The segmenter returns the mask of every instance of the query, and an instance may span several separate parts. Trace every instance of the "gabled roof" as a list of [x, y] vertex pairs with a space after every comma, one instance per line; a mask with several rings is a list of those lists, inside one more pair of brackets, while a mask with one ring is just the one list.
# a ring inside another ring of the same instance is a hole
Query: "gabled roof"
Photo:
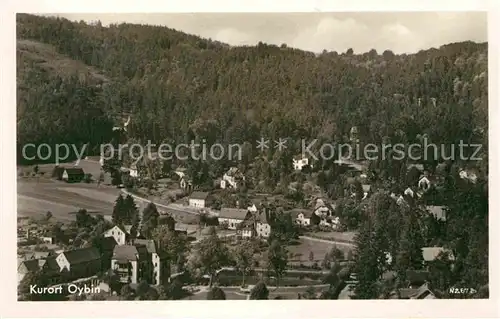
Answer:
[[445, 253], [449, 253], [449, 258], [450, 260], [454, 260], [454, 256], [451, 251], [451, 250], [441, 247], [423, 247], [422, 250], [422, 255], [425, 262], [434, 261], [440, 253], [444, 252]]
[[189, 199], [195, 199], [206, 200], [209, 194], [208, 192], [203, 192], [195, 191], [190, 195]]
[[60, 267], [56, 260], [57, 256], [53, 256], [55, 257], [51, 257], [47, 258], [45, 263], [43, 266], [44, 269], [51, 271], [55, 271], [59, 272], [60, 271]]
[[236, 219], [244, 220], [248, 212], [249, 211], [245, 209], [229, 208], [221, 208], [220, 212], [219, 213], [219, 218]]
[[84, 175], [84, 172], [82, 168], [77, 167], [73, 167], [71, 168], [66, 168], [64, 169], [67, 174], [70, 175]]
[[136, 246], [132, 245], [119, 245], [114, 247], [113, 253], [113, 257], [111, 258], [121, 261], [134, 261], [138, 259], [139, 253]]
[[305, 218], [309, 218], [312, 216], [313, 212], [314, 211], [309, 210], [309, 209], [295, 208], [291, 210], [290, 209], [290, 214], [291, 214], [293, 219], [293, 217], [297, 218], [299, 214], [303, 214]]
[[70, 264], [71, 265], [79, 264], [88, 262], [100, 259], [100, 254], [97, 248], [93, 247], [87, 247], [89, 248], [84, 248], [66, 251], [62, 253], [66, 258]]
[[157, 253], [157, 248], [155, 243], [154, 240], [141, 239], [137, 239], [133, 242], [136, 244], [143, 245], [146, 247], [148, 253], [152, 254], [153, 253]]
[[39, 260], [35, 259], [29, 259], [31, 260], [26, 260], [21, 262], [18, 268], [22, 266], [23, 265], [25, 266], [28, 272], [35, 272], [39, 270]]
[[430, 290], [427, 283], [425, 283], [421, 286], [420, 286], [416, 292], [412, 297], [412, 299], [425, 299], [430, 295], [433, 297], [431, 298], [435, 298], [433, 293]]
[[267, 219], [266, 215], [264, 211], [262, 211], [256, 214], [259, 214], [256, 217], [256, 221], [262, 224], [269, 224], [269, 223]]
[[418, 289], [410, 288], [400, 288], [392, 293], [393, 298], [398, 298], [398, 292], [399, 294], [399, 298], [402, 299], [409, 299], [413, 296], [418, 292]]
[[446, 215], [445, 206], [436, 206], [430, 205], [432, 206], [426, 206], [426, 209], [439, 220], [441, 220], [445, 221], [446, 219]]

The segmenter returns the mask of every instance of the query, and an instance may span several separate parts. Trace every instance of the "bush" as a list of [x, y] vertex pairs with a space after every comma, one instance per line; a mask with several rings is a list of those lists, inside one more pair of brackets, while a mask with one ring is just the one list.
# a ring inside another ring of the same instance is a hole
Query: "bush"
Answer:
[[226, 297], [224, 292], [221, 288], [217, 287], [214, 287], [208, 292], [207, 296], [207, 300], [226, 300]]

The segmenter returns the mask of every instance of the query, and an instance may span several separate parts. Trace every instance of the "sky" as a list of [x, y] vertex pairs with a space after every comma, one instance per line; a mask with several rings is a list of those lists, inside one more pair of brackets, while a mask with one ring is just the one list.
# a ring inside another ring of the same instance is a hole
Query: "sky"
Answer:
[[153, 13], [89, 14], [77, 13], [56, 15], [73, 20], [83, 20], [88, 22], [100, 20], [103, 25], [122, 22], [159, 25], [234, 45], [254, 45], [261, 41], [265, 43], [280, 45], [285, 42], [288, 46], [314, 52], [331, 51], [344, 52], [351, 47], [355, 53], [363, 53], [375, 48], [380, 53], [387, 49], [397, 53], [411, 53], [449, 43], [471, 40], [477, 42], [487, 42], [487, 14], [483, 12], [383, 12], [321, 13]]

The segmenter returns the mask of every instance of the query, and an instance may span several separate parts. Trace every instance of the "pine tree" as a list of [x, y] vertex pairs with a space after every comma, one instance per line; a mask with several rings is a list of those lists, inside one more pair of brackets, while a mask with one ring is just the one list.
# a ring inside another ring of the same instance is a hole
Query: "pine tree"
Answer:
[[148, 239], [151, 235], [152, 230], [158, 226], [159, 213], [155, 204], [151, 202], [144, 208], [142, 215], [142, 221], [141, 234], [145, 236]]
[[399, 249], [399, 253], [396, 259], [396, 267], [400, 281], [403, 282], [406, 280], [406, 270], [411, 269], [421, 269], [423, 261], [422, 248], [424, 246], [424, 242], [419, 224], [417, 212], [411, 212], [403, 231], [400, 242]]
[[121, 194], [116, 199], [112, 214], [112, 219], [113, 223], [118, 225], [124, 223], [125, 219], [126, 210], [125, 203], [124, 199]]
[[356, 285], [354, 292], [354, 299], [376, 299], [379, 293], [378, 291], [377, 282], [381, 275], [382, 274], [380, 266], [380, 252], [375, 243], [374, 236], [374, 229], [369, 220], [363, 226], [356, 238], [355, 263], [353, 271], [356, 275], [358, 282]]
[[139, 212], [137, 207], [133, 198], [129, 193], [125, 198], [124, 203], [125, 214], [124, 219], [124, 224], [130, 224], [135, 225], [140, 223]]

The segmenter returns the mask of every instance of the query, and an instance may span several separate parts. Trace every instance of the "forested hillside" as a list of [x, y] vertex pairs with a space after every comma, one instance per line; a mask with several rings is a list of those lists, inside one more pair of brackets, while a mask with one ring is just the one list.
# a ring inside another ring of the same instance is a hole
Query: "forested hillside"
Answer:
[[[306, 188], [312, 189], [307, 195], [319, 194], [336, 203], [335, 213], [348, 230], [357, 231], [355, 265], [358, 281], [356, 296], [363, 299], [377, 298], [402, 282], [408, 269], [422, 270], [422, 247], [441, 246], [453, 250], [453, 266], [449, 259], [429, 270], [431, 286], [446, 298], [450, 287], [488, 288], [488, 98], [487, 43], [462, 42], [449, 44], [411, 54], [397, 55], [390, 51], [355, 54], [351, 51], [313, 53], [287, 47], [260, 43], [256, 46], [234, 47], [164, 27], [126, 24], [104, 26], [72, 22], [65, 19], [20, 14], [17, 18], [18, 116], [18, 161], [23, 163], [20, 150], [25, 143], [59, 143], [90, 144], [89, 152], [96, 154], [100, 143], [125, 137], [114, 135], [112, 128], [130, 115], [125, 139], [141, 143], [187, 142], [193, 139], [224, 143], [253, 143], [262, 137], [271, 139], [288, 138], [293, 141], [283, 153], [271, 148], [263, 155], [252, 146], [244, 148], [245, 155], [240, 163], [222, 160], [190, 161], [184, 166], [196, 190], [213, 190], [215, 180], [236, 165], [246, 178], [244, 186], [226, 197], [249, 200], [249, 191], [283, 196], [289, 206], [273, 203], [278, 208], [306, 207]], [[396, 197], [410, 187], [416, 188], [421, 175], [420, 171], [392, 158], [371, 161], [364, 177], [370, 185], [364, 185], [330, 162], [314, 163], [314, 168], [294, 170], [291, 157], [300, 154], [301, 139], [343, 143], [349, 141], [352, 127], [358, 128], [359, 144], [422, 144], [423, 139], [438, 145], [483, 144], [479, 157], [484, 160], [471, 163], [435, 158], [424, 162], [423, 174], [439, 175], [439, 186], [404, 205]], [[381, 266], [389, 252], [393, 258], [400, 282], [377, 286], [386, 269]], [[446, 223], [428, 217], [425, 208], [429, 205], [446, 207]], [[469, 182], [457, 173], [465, 166], [478, 173], [476, 181]], [[105, 170], [118, 172], [122, 164], [111, 159], [103, 165]], [[156, 168], [150, 165], [146, 174], [149, 182], [157, 180]], [[170, 173], [174, 165], [166, 160], [158, 170]], [[447, 167], [439, 174], [435, 174], [439, 163]], [[116, 184], [123, 182], [116, 173]], [[364, 186], [371, 186], [365, 196]]]
[[[379, 143], [383, 140], [411, 142], [425, 134], [433, 143], [452, 143], [460, 140], [487, 143], [487, 45], [468, 42], [450, 44], [409, 55], [396, 55], [388, 50], [378, 53], [374, 50], [361, 54], [329, 52], [318, 54], [260, 43], [253, 47], [233, 47], [163, 27], [142, 25], [123, 24], [107, 27], [71, 22], [67, 20], [20, 14], [18, 18], [18, 143], [37, 142], [69, 142], [98, 144], [103, 139], [109, 139], [111, 132], [108, 121], [125, 112], [133, 114], [128, 135], [140, 140], [154, 142], [188, 140], [195, 136], [226, 142], [253, 141], [262, 135], [270, 137], [317, 138], [339, 142], [345, 141], [351, 126], [358, 126], [361, 141]], [[30, 49], [24, 40], [30, 40], [32, 51], [36, 46], [33, 41], [40, 42], [47, 51], [50, 45], [54, 51], [53, 56], [28, 54]], [[56, 59], [65, 59], [76, 66], [56, 67]]]

